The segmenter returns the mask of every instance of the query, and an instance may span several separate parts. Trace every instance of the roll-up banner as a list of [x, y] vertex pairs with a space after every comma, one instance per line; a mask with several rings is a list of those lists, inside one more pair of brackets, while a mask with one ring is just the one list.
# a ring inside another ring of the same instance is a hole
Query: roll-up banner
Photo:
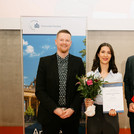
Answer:
[[[82, 58], [83, 62], [86, 62], [86, 57], [85, 53], [86, 45], [86, 22], [87, 18], [85, 17], [44, 17], [22, 16], [21, 19], [21, 27], [23, 31], [23, 66], [24, 86], [24, 100], [25, 124], [29, 124], [27, 123], [30, 122], [30, 120], [28, 116], [28, 110], [30, 111], [29, 109], [33, 110], [33, 118], [32, 116], [31, 122], [35, 122], [38, 108], [38, 102], [36, 98], [34, 93], [35, 91], [35, 80], [38, 66], [40, 57], [42, 57], [54, 54], [57, 50], [55, 43], [56, 35], [59, 30], [66, 29], [70, 31], [72, 35], [72, 44], [70, 49], [70, 53], [76, 56], [78, 56]], [[33, 132], [35, 128], [37, 129], [37, 131], [41, 129], [36, 127], [35, 127], [31, 127], [31, 132]], [[26, 132], [29, 131], [27, 126], [25, 129]], [[35, 125], [35, 123], [32, 124]]]

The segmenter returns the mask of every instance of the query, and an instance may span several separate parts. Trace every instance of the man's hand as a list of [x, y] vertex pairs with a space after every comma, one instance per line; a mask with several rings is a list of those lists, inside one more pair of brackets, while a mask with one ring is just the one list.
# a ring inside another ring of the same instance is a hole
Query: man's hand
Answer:
[[60, 116], [62, 119], [65, 119], [71, 116], [74, 112], [74, 110], [70, 108], [67, 109], [63, 111], [65, 112]]
[[60, 118], [64, 119], [70, 117], [74, 112], [74, 110], [70, 108], [67, 109], [57, 108], [54, 110], [54, 113], [60, 117]]
[[54, 110], [54, 114], [58, 115], [59, 117], [65, 114], [65, 111], [61, 108], [57, 108]]
[[130, 103], [129, 106], [129, 112], [133, 112], [134, 114], [134, 103]]

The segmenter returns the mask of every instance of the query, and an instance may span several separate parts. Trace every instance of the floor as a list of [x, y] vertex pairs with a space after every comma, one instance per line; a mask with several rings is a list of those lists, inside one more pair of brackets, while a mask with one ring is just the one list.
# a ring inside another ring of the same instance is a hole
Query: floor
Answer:
[[119, 134], [131, 134], [129, 127], [128, 129], [120, 129]]
[[[35, 129], [36, 128], [39, 133], [41, 129], [41, 128], [40, 124], [36, 122], [37, 123], [25, 123], [25, 134], [33, 134], [33, 133]], [[120, 128], [119, 134], [131, 134], [130, 129], [128, 128], [126, 129]], [[86, 130], [85, 131], [85, 126], [83, 125], [81, 125], [79, 131], [80, 134], [85, 134]]]
[[[120, 128], [119, 134], [131, 134], [131, 133], [129, 128], [126, 129]], [[85, 131], [86, 131], [86, 130], [85, 129]]]

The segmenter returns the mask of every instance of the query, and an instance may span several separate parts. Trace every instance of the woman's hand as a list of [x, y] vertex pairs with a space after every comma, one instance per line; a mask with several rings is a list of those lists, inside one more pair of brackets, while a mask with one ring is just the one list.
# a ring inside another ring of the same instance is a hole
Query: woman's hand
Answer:
[[87, 109], [88, 106], [92, 106], [93, 104], [93, 100], [92, 100], [89, 98], [85, 98], [85, 105]]
[[109, 115], [112, 116], [116, 116], [117, 115], [117, 111], [116, 113], [115, 109], [111, 109], [109, 112]]

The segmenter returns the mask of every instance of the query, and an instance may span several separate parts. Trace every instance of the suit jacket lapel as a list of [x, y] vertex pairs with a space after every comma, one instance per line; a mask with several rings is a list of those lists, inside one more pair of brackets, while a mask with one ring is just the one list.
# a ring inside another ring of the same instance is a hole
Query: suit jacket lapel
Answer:
[[73, 65], [73, 60], [71, 55], [69, 54], [68, 67], [67, 79], [67, 83], [70, 77], [71, 77]]
[[57, 83], [57, 88], [59, 88], [59, 77], [58, 70], [57, 57], [55, 53], [52, 57], [53, 66], [53, 70], [54, 74], [53, 72], [53, 77], [55, 81], [56, 85]]

